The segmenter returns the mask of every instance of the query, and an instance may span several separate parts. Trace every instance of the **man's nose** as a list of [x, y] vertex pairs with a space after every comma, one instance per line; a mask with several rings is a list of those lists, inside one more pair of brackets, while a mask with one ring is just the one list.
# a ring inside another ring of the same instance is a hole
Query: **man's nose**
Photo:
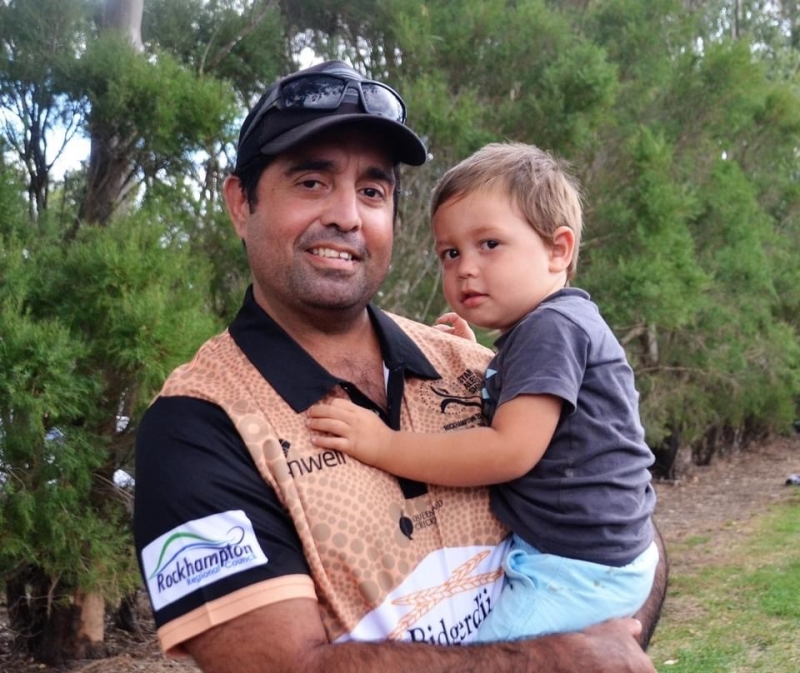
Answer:
[[359, 206], [359, 196], [356, 190], [348, 187], [337, 190], [330, 198], [325, 225], [335, 226], [342, 231], [349, 231], [361, 228], [362, 222]]

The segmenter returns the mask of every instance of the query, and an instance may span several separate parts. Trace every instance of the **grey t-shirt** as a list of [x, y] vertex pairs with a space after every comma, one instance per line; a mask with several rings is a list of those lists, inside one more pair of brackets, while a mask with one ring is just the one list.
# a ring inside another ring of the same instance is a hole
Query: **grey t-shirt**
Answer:
[[541, 551], [618, 567], [633, 561], [654, 539], [650, 519], [656, 502], [648, 468], [655, 458], [644, 440], [633, 373], [623, 349], [587, 293], [570, 287], [550, 296], [496, 342], [498, 353], [487, 368], [484, 393], [484, 410], [490, 423], [497, 407], [523, 394], [547, 394], [564, 400], [562, 414], [551, 442], [538, 464], [525, 476], [492, 488], [492, 508], [497, 517], [515, 533]]

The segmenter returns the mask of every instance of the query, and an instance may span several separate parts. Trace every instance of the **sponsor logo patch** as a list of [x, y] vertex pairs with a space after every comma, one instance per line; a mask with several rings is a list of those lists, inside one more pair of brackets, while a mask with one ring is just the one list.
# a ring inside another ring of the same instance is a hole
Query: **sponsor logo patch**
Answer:
[[232, 510], [187, 522], [169, 531], [146, 546], [142, 552], [142, 564], [152, 603], [156, 611], [198, 589], [245, 570], [265, 564], [269, 561], [257, 541], [250, 520], [242, 510]]

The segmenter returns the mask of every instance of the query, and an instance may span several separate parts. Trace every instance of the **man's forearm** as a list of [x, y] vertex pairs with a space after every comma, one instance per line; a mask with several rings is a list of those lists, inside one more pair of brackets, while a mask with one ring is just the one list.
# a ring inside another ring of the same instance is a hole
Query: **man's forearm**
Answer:
[[526, 671], [543, 671], [556, 669], [538, 668], [525, 648], [516, 643], [500, 643], [483, 645], [439, 646], [430, 644], [387, 641], [379, 643], [351, 643], [329, 646], [319, 652], [313, 670], [328, 673], [352, 673], [382, 671], [389, 672], [407, 670], [428, 673], [441, 673], [453, 671], [492, 671], [498, 673], [520, 673]]
[[639, 637], [639, 643], [646, 650], [660, 618], [667, 590], [669, 569], [669, 564], [663, 538], [654, 523], [655, 541], [659, 550], [659, 563], [656, 569], [653, 586], [645, 603], [635, 616], [642, 624], [642, 632]]
[[185, 646], [202, 670], [209, 673], [269, 672], [274, 673], [368, 673], [407, 670], [435, 673], [478, 671], [529, 673], [653, 673], [655, 668], [635, 640], [641, 625], [633, 620], [613, 620], [581, 632], [505, 643], [447, 646], [392, 641], [371, 643], [355, 642], [336, 644], [328, 643], [313, 600], [297, 599], [283, 602], [257, 610], [211, 630], [187, 642]]
[[311, 669], [335, 673], [350, 673], [380, 671], [421, 670], [427, 673], [445, 673], [471, 671], [491, 671], [495, 673], [640, 673], [656, 673], [652, 663], [638, 645], [631, 631], [630, 620], [614, 620], [582, 632], [541, 637], [534, 640], [459, 646], [442, 646], [393, 642], [334, 645], [318, 660], [322, 667]]

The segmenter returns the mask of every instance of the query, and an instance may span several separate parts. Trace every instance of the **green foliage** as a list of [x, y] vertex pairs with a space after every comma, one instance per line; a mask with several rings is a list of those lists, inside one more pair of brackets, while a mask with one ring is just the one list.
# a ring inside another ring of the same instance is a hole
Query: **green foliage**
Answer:
[[[114, 412], [120, 391], [137, 404], [148, 402], [148, 396], [162, 381], [171, 368], [190, 355], [194, 347], [213, 331], [213, 325], [206, 316], [203, 293], [195, 289], [204, 279], [202, 260], [190, 259], [189, 251], [176, 244], [166, 245], [164, 230], [148, 211], [140, 211], [102, 228], [86, 228], [80, 231], [75, 241], [66, 246], [48, 246], [41, 251], [39, 263], [50, 271], [34, 283], [28, 303], [33, 314], [57, 318], [87, 340], [90, 350], [81, 363], [86, 372], [106, 372], [106, 392], [112, 394], [107, 405], [98, 405], [104, 415]], [[64, 292], [76, 278], [84, 279], [76, 292]]]
[[222, 82], [213, 78], [198, 77], [184, 69], [168, 54], [148, 55], [138, 54], [117, 36], [97, 38], [88, 46], [75, 71], [73, 82], [73, 95], [86, 100], [91, 110], [88, 120], [88, 129], [95, 138], [102, 139], [113, 149], [114, 158], [139, 165], [148, 176], [155, 176], [158, 172], [178, 173], [190, 166], [193, 151], [214, 145], [223, 127], [232, 120], [233, 102], [230, 89]]
[[[85, 228], [68, 244], [45, 228], [34, 233], [24, 226], [0, 234], [0, 406], [0, 571], [4, 574], [33, 561], [64, 588], [100, 589], [111, 599], [135, 585], [137, 577], [128, 529], [127, 494], [111, 481], [116, 468], [131, 468], [131, 431], [139, 414], [163, 381], [170, 368], [187, 359], [200, 342], [218, 328], [207, 309], [203, 290], [204, 264], [191, 256], [188, 246], [169, 241], [157, 215], [145, 208], [102, 228]], [[117, 424], [119, 415], [133, 420], [127, 428]], [[6, 195], [15, 191], [0, 188], [0, 206]]]
[[5, 47], [2, 59], [3, 86], [9, 90], [15, 82], [21, 85], [58, 76], [59, 72], [68, 66], [91, 31], [89, 20], [92, 3], [87, 0], [9, 0], [3, 4], [0, 14], [0, 33]]
[[144, 7], [143, 34], [152, 50], [171, 54], [174, 58], [195, 73], [229, 82], [238, 93], [240, 102], [244, 106], [253, 102], [278, 75], [291, 71], [284, 20], [275, 4], [258, 0], [239, 1], [235, 0], [147, 0]]
[[[15, 171], [0, 159], [0, 212], [4, 213], [0, 219], [0, 236], [7, 237], [24, 236], [28, 234], [29, 224], [26, 220], [27, 208], [22, 196], [24, 192], [24, 184], [22, 176]], [[0, 142], [0, 158], [5, 148], [4, 143]], [[0, 248], [0, 258], [9, 253]], [[4, 274], [0, 274], [0, 286], [4, 279]]]
[[624, 185], [615, 189], [611, 181], [618, 174], [597, 176], [607, 195], [597, 206], [593, 220], [587, 224], [585, 279], [582, 270], [579, 280], [599, 302], [611, 323], [621, 328], [644, 324], [658, 324], [660, 329], [678, 329], [688, 324], [704, 302], [701, 293], [706, 283], [706, 273], [697, 258], [694, 241], [688, 223], [698, 207], [695, 196], [680, 181], [674, 170], [673, 148], [647, 128], [640, 128], [630, 139], [617, 168], [629, 176]]
[[0, 5], [0, 108], [5, 140], [27, 173], [27, 190], [30, 196], [29, 211], [42, 211], [47, 208], [50, 174], [55, 157], [63, 148], [63, 140], [73, 137], [76, 131], [76, 122], [85, 112], [82, 102], [67, 95], [67, 80], [82, 46], [91, 37], [92, 27], [89, 18], [94, 4], [88, 0], [10, 0]]
[[733, 40], [721, 36], [699, 15], [681, 14], [670, 0], [651, 3], [623, 0], [600, 4], [583, 25], [589, 36], [595, 34], [622, 75], [614, 118], [600, 128], [602, 147], [590, 156], [585, 178], [590, 208], [580, 282], [589, 288], [622, 338], [635, 365], [649, 442], [655, 447], [676, 432], [684, 445], [693, 445], [697, 459], [707, 460], [726, 443], [740, 444], [765, 432], [785, 431], [798, 412], [798, 312], [785, 309], [798, 307], [798, 263], [788, 258], [797, 234], [797, 90], [771, 81], [757, 47], [747, 39]]

